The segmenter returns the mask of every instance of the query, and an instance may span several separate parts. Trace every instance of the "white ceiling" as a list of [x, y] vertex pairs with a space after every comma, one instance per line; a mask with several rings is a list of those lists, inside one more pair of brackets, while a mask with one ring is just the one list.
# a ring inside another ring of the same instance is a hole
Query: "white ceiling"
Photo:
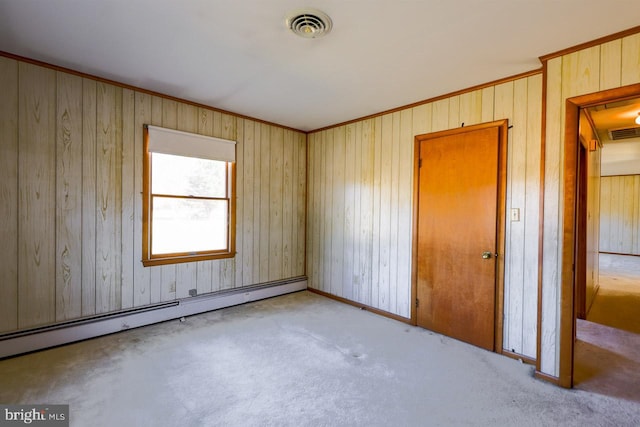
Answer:
[[[368, 115], [541, 67], [537, 57], [639, 25], [640, 0], [241, 0], [0, 0], [0, 50], [249, 116], [303, 130], [311, 130]], [[302, 39], [288, 32], [283, 21], [290, 11], [309, 6], [325, 11], [333, 20], [333, 31], [323, 39]]]
[[610, 129], [633, 128], [639, 127], [634, 121], [640, 112], [640, 99], [630, 99], [596, 106], [587, 109], [599, 138], [603, 145], [601, 163], [601, 176], [640, 174], [640, 138], [633, 138], [617, 140], [611, 140], [608, 133]]

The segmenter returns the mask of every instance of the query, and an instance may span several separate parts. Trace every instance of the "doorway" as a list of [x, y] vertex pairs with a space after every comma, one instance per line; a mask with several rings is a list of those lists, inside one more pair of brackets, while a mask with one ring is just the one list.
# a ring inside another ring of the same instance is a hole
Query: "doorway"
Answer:
[[415, 142], [414, 219], [414, 294], [415, 305], [412, 311], [412, 320], [417, 325], [491, 351], [496, 351], [502, 348], [502, 285], [504, 266], [504, 216], [506, 176], [506, 148], [507, 120], [417, 136]]
[[[566, 387], [574, 386], [576, 340], [578, 322], [583, 322], [581, 314], [588, 318], [589, 304], [589, 294], [584, 292], [584, 283], [589, 277], [588, 268], [584, 279], [585, 246], [590, 242], [584, 242], [585, 236], [584, 222], [587, 217], [586, 204], [581, 202], [583, 195], [582, 186], [588, 186], [588, 181], [581, 172], [583, 149], [589, 147], [589, 140], [586, 145], [581, 142], [578, 133], [581, 111], [603, 105], [640, 97], [640, 84], [624, 87], [567, 99], [566, 103], [564, 179], [563, 214], [563, 236], [561, 304], [560, 361], [559, 384]], [[597, 248], [596, 256], [600, 256]]]

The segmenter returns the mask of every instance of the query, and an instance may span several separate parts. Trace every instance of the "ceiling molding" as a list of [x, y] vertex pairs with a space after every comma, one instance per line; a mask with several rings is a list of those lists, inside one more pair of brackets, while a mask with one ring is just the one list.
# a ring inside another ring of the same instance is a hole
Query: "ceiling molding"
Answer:
[[569, 54], [592, 47], [635, 34], [640, 33], [640, 26], [636, 26], [622, 31], [590, 41], [567, 48], [539, 57], [540, 61], [543, 63], [551, 59]]
[[177, 102], [233, 116], [237, 118], [250, 120], [259, 123], [261, 123], [305, 134], [309, 133], [308, 132], [280, 124], [271, 122], [234, 112], [225, 110], [208, 105], [195, 102], [161, 93], [127, 84], [86, 73], [63, 67], [0, 50], [0, 57], [4, 57], [46, 68], [89, 79], [119, 87]]
[[336, 124], [327, 126], [309, 131], [308, 134], [315, 133], [342, 126], [377, 117], [434, 102], [444, 99], [483, 89], [489, 87], [516, 80], [544, 73], [543, 72], [543, 68], [533, 70], [506, 77], [500, 79], [466, 88], [413, 103], [376, 113]]

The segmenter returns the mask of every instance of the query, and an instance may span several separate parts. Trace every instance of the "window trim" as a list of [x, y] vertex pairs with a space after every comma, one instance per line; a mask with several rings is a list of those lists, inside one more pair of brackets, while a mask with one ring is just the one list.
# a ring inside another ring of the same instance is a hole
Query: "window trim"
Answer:
[[[228, 250], [220, 250], [185, 253], [175, 253], [156, 255], [151, 255], [152, 222], [151, 169], [152, 171], [151, 153], [149, 149], [149, 126], [145, 124], [143, 131], [143, 161], [142, 204], [142, 264], [146, 267], [152, 266], [231, 258], [235, 257], [236, 226], [236, 163], [226, 161], [227, 177], [227, 197], [222, 199], [228, 200], [228, 223], [227, 228]], [[188, 199], [197, 199], [201, 197], [170, 196], [175, 198]]]

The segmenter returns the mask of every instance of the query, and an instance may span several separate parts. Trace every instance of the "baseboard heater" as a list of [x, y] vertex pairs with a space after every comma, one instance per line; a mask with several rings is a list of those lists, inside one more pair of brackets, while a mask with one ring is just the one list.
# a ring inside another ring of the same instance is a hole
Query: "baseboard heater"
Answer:
[[299, 277], [288, 280], [272, 282], [235, 289], [227, 290], [209, 294], [112, 313], [11, 333], [0, 335], [0, 359], [47, 348], [109, 334], [156, 323], [237, 305], [307, 289], [307, 277]]

